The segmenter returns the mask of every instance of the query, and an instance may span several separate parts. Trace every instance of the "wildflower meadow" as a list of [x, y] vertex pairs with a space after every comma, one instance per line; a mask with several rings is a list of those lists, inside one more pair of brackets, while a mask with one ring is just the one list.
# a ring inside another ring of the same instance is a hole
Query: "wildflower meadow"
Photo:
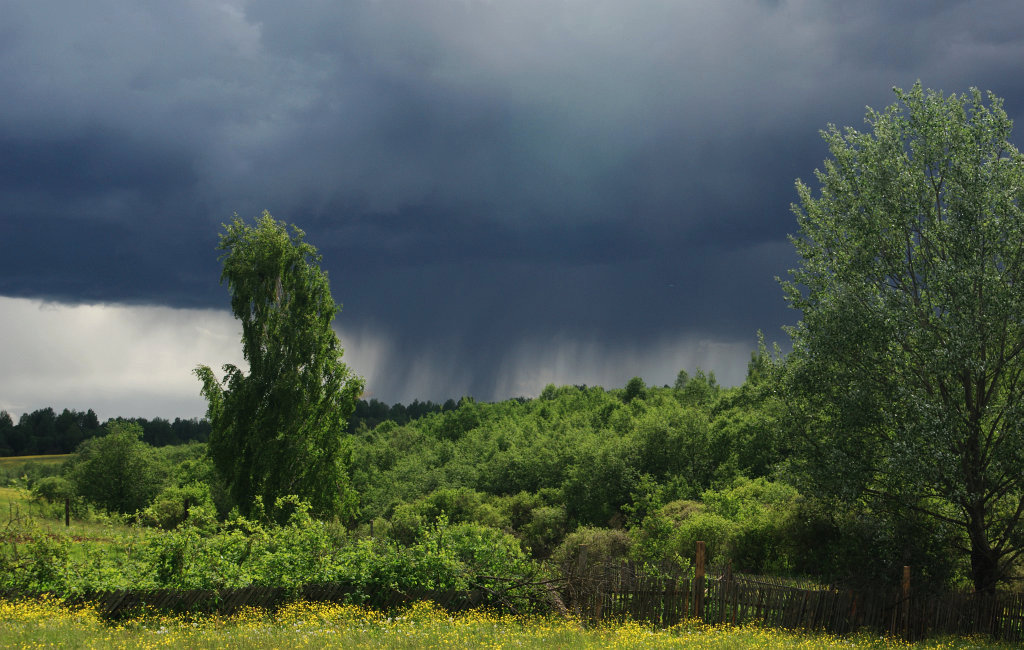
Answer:
[[330, 648], [679, 648], [708, 649], [745, 648], [971, 648], [1010, 647], [979, 638], [934, 639], [912, 645], [894, 638], [865, 635], [838, 637], [821, 634], [802, 634], [760, 627], [707, 626], [693, 622], [661, 630], [629, 621], [587, 627], [570, 617], [538, 616], [520, 617], [477, 611], [454, 614], [425, 601], [389, 613], [354, 605], [296, 602], [273, 612], [251, 608], [230, 616], [174, 616], [150, 613], [110, 622], [90, 607], [69, 608], [52, 598], [30, 599], [0, 602], [0, 647], [25, 648], [61, 647], [66, 648]]

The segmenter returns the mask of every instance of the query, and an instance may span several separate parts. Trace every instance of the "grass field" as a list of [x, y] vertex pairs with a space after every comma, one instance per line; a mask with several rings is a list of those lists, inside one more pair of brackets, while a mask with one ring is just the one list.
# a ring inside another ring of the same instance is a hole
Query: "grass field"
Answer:
[[389, 615], [353, 606], [303, 603], [289, 605], [273, 615], [253, 609], [230, 618], [212, 617], [191, 618], [152, 616], [107, 624], [90, 609], [69, 610], [49, 600], [12, 602], [0, 601], [0, 647], [154, 648], [159, 647], [192, 648], [234, 647], [257, 648], [309, 648], [332, 647], [412, 648], [436, 647], [455, 648], [710, 648], [965, 648], [1006, 647], [979, 639], [944, 639], [910, 645], [893, 638], [862, 636], [842, 638], [749, 627], [737, 628], [693, 624], [657, 631], [643, 625], [627, 623], [588, 629], [569, 619], [502, 617], [479, 612], [453, 615], [424, 602]]
[[26, 493], [22, 488], [0, 487], [0, 511], [6, 512], [9, 507], [16, 505], [21, 505], [27, 503]]
[[0, 468], [15, 467], [31, 463], [36, 463], [50, 465], [61, 464], [70, 457], [70, 454], [61, 454], [57, 455], [14, 456], [0, 457]]
[[[63, 504], [51, 504], [33, 500], [28, 490], [22, 487], [0, 487], [0, 528], [19, 518], [29, 517], [40, 530], [51, 533], [66, 533], [77, 541], [88, 541], [102, 545], [116, 542], [129, 537], [143, 538], [154, 532], [130, 526], [115, 518], [94, 513], [86, 520], [73, 517], [70, 522], [70, 526], [65, 526]], [[81, 553], [81, 545], [76, 544], [72, 546], [72, 553]]]

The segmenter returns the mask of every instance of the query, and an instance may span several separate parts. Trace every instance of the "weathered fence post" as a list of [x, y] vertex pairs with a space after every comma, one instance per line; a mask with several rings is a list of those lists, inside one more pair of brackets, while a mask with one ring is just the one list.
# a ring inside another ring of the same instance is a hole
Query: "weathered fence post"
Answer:
[[704, 617], [705, 568], [705, 541], [697, 541], [696, 546], [695, 581], [694, 582], [694, 610], [695, 616], [702, 621]]
[[[730, 622], [733, 626], [737, 623], [738, 605], [738, 591], [735, 587], [731, 558], [727, 563], [725, 579], [725, 584], [728, 600], [731, 604], [732, 608]], [[723, 606], [723, 619], [725, 614], [725, 610]]]
[[65, 497], [65, 526], [68, 527], [70, 526], [70, 497]]
[[581, 544], [578, 550], [576, 573], [576, 585], [575, 606], [577, 614], [581, 621], [583, 620], [583, 602], [585, 591], [587, 587], [583, 576], [587, 563], [587, 545]]

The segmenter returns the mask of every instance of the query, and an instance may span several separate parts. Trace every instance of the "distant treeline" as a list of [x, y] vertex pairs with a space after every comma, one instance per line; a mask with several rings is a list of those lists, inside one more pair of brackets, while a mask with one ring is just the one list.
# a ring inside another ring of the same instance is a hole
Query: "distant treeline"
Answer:
[[422, 402], [417, 399], [407, 406], [400, 403], [389, 405], [376, 399], [372, 399], [368, 402], [364, 400], [359, 400], [353, 414], [349, 419], [348, 429], [351, 434], [363, 429], [372, 430], [385, 421], [390, 420], [399, 425], [403, 425], [429, 414], [456, 410], [461, 405], [463, 400], [456, 401], [450, 398], [442, 404], [435, 403], [430, 400]]
[[16, 425], [7, 411], [0, 411], [0, 456], [15, 456], [49, 454], [65, 454], [74, 452], [81, 442], [106, 433], [105, 426], [112, 421], [119, 420], [138, 424], [143, 430], [142, 440], [153, 446], [177, 445], [193, 441], [205, 442], [209, 439], [210, 425], [206, 420], [177, 418], [172, 421], [162, 418], [112, 418], [101, 424], [94, 410], [80, 411], [65, 409], [58, 414], [51, 406], [21, 415]]
[[[205, 419], [188, 419], [176, 418], [172, 421], [162, 418], [112, 418], [101, 423], [93, 410], [81, 411], [65, 409], [58, 414], [51, 406], [22, 415], [16, 424], [8, 412], [0, 410], [0, 456], [14, 456], [73, 453], [84, 440], [106, 433], [106, 425], [113, 421], [122, 421], [138, 424], [143, 430], [142, 440], [153, 446], [179, 445], [194, 441], [207, 442], [210, 432], [210, 423]], [[348, 423], [350, 434], [362, 429], [370, 430], [388, 419], [402, 425], [429, 414], [455, 410], [461, 402], [450, 399], [442, 404], [426, 401], [415, 400], [407, 406], [400, 403], [389, 405], [376, 399], [359, 401]]]

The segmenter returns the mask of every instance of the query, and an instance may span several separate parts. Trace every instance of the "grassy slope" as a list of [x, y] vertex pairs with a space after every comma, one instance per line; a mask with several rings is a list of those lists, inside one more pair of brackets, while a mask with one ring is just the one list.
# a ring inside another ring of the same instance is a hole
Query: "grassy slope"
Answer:
[[0, 457], [0, 467], [10, 468], [20, 466], [29, 463], [36, 463], [48, 465], [54, 465], [61, 464], [71, 456], [70, 454], [60, 454], [56, 455], [15, 456]]

